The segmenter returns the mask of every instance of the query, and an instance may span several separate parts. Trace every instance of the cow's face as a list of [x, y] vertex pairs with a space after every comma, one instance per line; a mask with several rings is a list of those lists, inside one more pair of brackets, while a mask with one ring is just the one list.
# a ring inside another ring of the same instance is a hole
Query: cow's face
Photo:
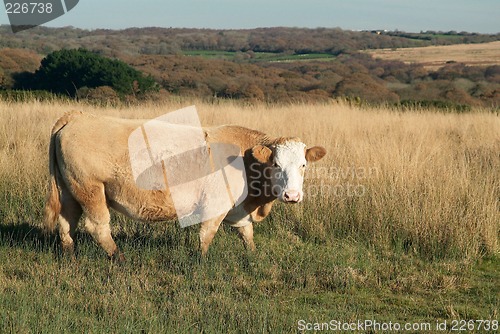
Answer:
[[271, 179], [272, 189], [272, 194], [282, 201], [288, 203], [297, 203], [303, 200], [303, 187], [304, 173], [308, 162], [318, 161], [326, 154], [326, 150], [322, 147], [317, 146], [307, 149], [305, 144], [299, 141], [288, 141], [281, 144], [274, 145], [270, 148], [265, 146], [259, 145], [253, 148], [252, 152], [254, 157], [260, 162], [266, 164], [265, 173], [266, 178]]

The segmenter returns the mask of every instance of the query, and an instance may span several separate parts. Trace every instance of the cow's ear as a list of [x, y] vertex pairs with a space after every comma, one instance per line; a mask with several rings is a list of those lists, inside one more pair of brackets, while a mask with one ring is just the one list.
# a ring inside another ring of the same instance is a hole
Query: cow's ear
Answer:
[[320, 146], [315, 146], [306, 150], [305, 156], [307, 161], [310, 162], [314, 162], [319, 160], [325, 156], [326, 154], [326, 149]]
[[258, 162], [263, 163], [270, 163], [271, 159], [272, 151], [271, 149], [265, 146], [261, 145], [257, 145], [252, 148], [252, 154], [253, 156]]

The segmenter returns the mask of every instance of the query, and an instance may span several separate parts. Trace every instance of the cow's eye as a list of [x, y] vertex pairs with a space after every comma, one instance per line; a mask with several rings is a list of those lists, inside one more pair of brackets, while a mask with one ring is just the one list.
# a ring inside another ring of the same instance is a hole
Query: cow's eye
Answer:
[[300, 167], [305, 168], [306, 166], [306, 164], [302, 164], [302, 166]]

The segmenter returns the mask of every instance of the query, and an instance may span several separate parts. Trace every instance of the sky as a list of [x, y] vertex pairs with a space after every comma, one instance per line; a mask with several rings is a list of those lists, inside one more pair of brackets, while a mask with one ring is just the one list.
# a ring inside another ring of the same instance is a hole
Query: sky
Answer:
[[[500, 0], [180, 0], [176, 1], [166, 0], [80, 0], [77, 6], [64, 15], [43, 25], [50, 27], [72, 26], [87, 29], [107, 28], [112, 29], [122, 29], [130, 27], [175, 27], [198, 28], [231, 29], [284, 26], [289, 27], [338, 27], [348, 30], [368, 30], [381, 29], [417, 32], [429, 30], [442, 31], [461, 31], [485, 33], [500, 33]], [[0, 24], [9, 24], [5, 10], [0, 10]]]

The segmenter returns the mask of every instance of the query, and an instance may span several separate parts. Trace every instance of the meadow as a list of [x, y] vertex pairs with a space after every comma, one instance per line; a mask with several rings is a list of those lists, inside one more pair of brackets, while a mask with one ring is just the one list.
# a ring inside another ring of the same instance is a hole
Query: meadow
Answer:
[[[124, 333], [199, 332], [208, 333], [257, 333], [298, 332], [303, 324], [323, 323], [337, 320], [348, 324], [366, 320], [416, 325], [409, 332], [429, 332], [445, 321], [450, 332], [452, 321], [499, 320], [500, 272], [500, 174], [500, 116], [484, 109], [459, 114], [433, 110], [397, 110], [383, 107], [353, 106], [343, 103], [272, 105], [261, 104], [247, 105], [232, 102], [206, 103], [198, 101], [174, 100], [164, 103], [125, 107], [98, 107], [70, 102], [50, 102], [0, 103], [0, 333], [57, 333], [61, 332]], [[226, 225], [217, 234], [206, 258], [198, 255], [197, 226], [182, 229], [174, 222], [147, 224], [131, 221], [118, 214], [112, 216], [113, 235], [128, 260], [122, 265], [113, 264], [83, 229], [77, 235], [76, 259], [68, 259], [61, 254], [56, 236], [44, 237], [41, 232], [41, 220], [48, 179], [48, 143], [51, 126], [65, 112], [73, 109], [128, 118], [152, 118], [191, 104], [196, 104], [203, 125], [237, 124], [260, 130], [274, 136], [287, 135], [299, 136], [309, 145], [322, 145], [329, 151], [326, 157], [306, 172], [304, 203], [296, 205], [277, 204], [267, 219], [255, 226], [256, 252], [246, 252], [235, 231]], [[360, 332], [374, 332], [374, 328], [365, 328]]]
[[378, 59], [402, 61], [408, 64], [420, 64], [429, 70], [436, 70], [450, 63], [461, 63], [470, 66], [491, 66], [500, 64], [500, 41], [486, 43], [474, 44], [438, 45], [422, 47], [391, 49], [366, 50], [365, 53], [369, 54]]
[[293, 54], [288, 55], [286, 54], [280, 54], [269, 52], [253, 52], [251, 56], [247, 55], [245, 56], [242, 52], [230, 51], [184, 51], [183, 54], [189, 56], [197, 56], [209, 59], [223, 59], [235, 61], [240, 61], [245, 60], [251, 62], [292, 62], [299, 61], [326, 60], [330, 61], [336, 59], [333, 55], [322, 53], [315, 53]]

